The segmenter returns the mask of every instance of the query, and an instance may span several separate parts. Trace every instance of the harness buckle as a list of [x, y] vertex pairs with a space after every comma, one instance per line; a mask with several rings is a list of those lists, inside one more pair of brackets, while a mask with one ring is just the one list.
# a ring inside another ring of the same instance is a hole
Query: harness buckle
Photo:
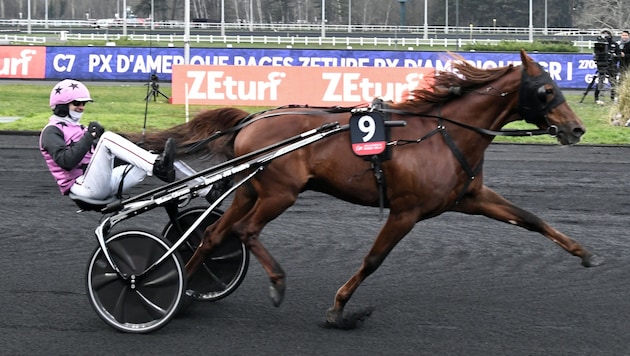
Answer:
[[361, 108], [354, 108], [350, 110], [351, 113], [355, 113], [372, 112], [373, 110], [373, 108], [371, 107], [363, 107]]

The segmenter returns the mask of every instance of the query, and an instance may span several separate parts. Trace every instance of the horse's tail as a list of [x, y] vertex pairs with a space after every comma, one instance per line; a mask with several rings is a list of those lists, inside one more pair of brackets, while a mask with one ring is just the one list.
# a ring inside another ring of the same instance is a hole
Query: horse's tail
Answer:
[[229, 159], [234, 157], [233, 139], [237, 131], [232, 132], [224, 135], [214, 135], [218, 132], [223, 132], [228, 129], [237, 125], [239, 121], [248, 116], [250, 114], [242, 109], [228, 107], [208, 110], [203, 111], [197, 114], [193, 119], [186, 123], [178, 125], [162, 131], [149, 132], [145, 133], [144, 137], [140, 134], [123, 134], [132, 141], [139, 143], [143, 147], [147, 149], [161, 151], [167, 139], [171, 137], [175, 139], [178, 149], [178, 155], [183, 155], [187, 154], [190, 148], [195, 147], [195, 154], [218, 156]]

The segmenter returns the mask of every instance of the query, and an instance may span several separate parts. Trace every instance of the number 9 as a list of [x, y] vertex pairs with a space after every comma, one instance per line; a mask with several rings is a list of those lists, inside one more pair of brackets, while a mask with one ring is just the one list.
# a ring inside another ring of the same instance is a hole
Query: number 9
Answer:
[[374, 120], [371, 116], [365, 115], [360, 118], [358, 122], [358, 127], [361, 132], [365, 133], [365, 134], [362, 138], [363, 142], [368, 142], [374, 136], [375, 132], [375, 124]]

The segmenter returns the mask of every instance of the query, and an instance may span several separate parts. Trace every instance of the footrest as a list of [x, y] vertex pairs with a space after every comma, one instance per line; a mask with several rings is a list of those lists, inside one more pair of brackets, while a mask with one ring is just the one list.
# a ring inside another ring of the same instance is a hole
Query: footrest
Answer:
[[109, 197], [104, 199], [95, 199], [83, 197], [77, 195], [70, 192], [69, 196], [81, 210], [88, 211], [100, 211], [109, 204], [119, 200], [116, 196]]

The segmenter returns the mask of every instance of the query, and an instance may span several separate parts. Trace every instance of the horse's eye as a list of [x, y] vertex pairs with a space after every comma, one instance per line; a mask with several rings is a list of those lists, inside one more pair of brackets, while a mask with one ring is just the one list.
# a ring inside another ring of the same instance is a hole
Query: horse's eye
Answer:
[[539, 100], [543, 102], [547, 102], [547, 95], [549, 95], [553, 94], [553, 89], [545, 88], [545, 86], [543, 84], [537, 91], [537, 95]]

